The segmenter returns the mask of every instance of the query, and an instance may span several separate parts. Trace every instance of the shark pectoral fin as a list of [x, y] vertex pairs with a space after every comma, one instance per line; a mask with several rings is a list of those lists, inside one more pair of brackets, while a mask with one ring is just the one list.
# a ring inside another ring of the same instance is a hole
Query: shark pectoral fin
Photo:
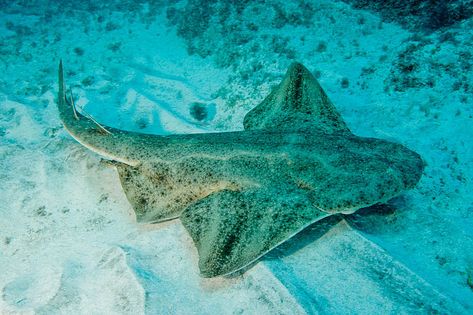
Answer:
[[164, 163], [150, 165], [146, 164], [141, 164], [137, 166], [130, 166], [124, 163], [114, 162], [117, 168], [122, 186], [128, 200], [132, 206], [135, 212], [137, 221], [141, 223], [154, 223], [174, 219], [178, 217], [188, 205], [173, 198], [176, 196], [172, 194], [173, 188], [171, 171], [168, 166]]
[[180, 218], [183, 224], [195, 243], [199, 256], [199, 267], [202, 276], [209, 277], [230, 274], [250, 264], [278, 245], [287, 240], [307, 226], [329, 215], [329, 214], [312, 207], [307, 197], [298, 193], [281, 191], [250, 190], [246, 191], [236, 191], [222, 190], [194, 203], [183, 212]]
[[299, 63], [293, 63], [289, 68], [281, 83], [257, 106], [247, 113], [244, 119], [244, 126], [246, 130], [257, 129], [284, 129], [299, 130], [317, 128], [330, 133], [335, 132], [350, 132], [342, 118], [318, 82], [308, 69]]

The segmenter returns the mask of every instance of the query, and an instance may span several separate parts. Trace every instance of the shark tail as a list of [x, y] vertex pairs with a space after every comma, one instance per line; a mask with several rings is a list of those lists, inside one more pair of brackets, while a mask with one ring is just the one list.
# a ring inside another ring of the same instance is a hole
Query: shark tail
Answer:
[[[137, 160], [130, 158], [127, 154], [123, 153], [122, 147], [125, 147], [130, 138], [125, 135], [129, 133], [106, 126], [100, 124], [90, 115], [82, 109], [80, 114], [76, 109], [72, 95], [72, 91], [67, 92], [66, 86], [64, 80], [64, 73], [62, 59], [59, 63], [58, 74], [58, 93], [57, 106], [60, 118], [66, 131], [77, 141], [91, 150], [108, 159], [124, 163], [128, 165], [135, 166], [139, 164]], [[109, 137], [112, 133], [117, 135], [113, 137]]]
[[58, 108], [60, 115], [61, 119], [66, 127], [75, 121], [80, 120], [88, 120], [92, 122], [102, 132], [110, 134], [112, 133], [108, 130], [113, 128], [106, 128], [95, 120], [92, 116], [83, 111], [84, 115], [79, 113], [76, 108], [71, 89], [69, 95], [69, 100], [66, 93], [66, 87], [64, 81], [64, 73], [62, 59], [59, 63], [58, 74], [58, 82], [59, 86], [58, 91]]
[[64, 82], [64, 73], [62, 59], [59, 63], [58, 74], [58, 100], [57, 104], [61, 119], [65, 122], [72, 120], [79, 120], [81, 115], [77, 111], [75, 107], [74, 101], [72, 97], [72, 92], [69, 99], [67, 99], [65, 83]]
[[62, 58], [59, 63], [58, 76], [59, 87], [58, 98], [58, 103], [60, 103], [63, 101], [65, 101], [64, 80], [64, 76], [63, 69]]

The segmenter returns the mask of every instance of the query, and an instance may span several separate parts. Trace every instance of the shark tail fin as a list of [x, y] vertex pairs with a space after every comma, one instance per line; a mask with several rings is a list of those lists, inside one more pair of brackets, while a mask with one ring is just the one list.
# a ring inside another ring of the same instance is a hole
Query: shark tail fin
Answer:
[[77, 112], [71, 91], [69, 101], [67, 98], [66, 91], [66, 87], [64, 81], [64, 74], [62, 58], [59, 63], [58, 74], [58, 107], [61, 117], [61, 119], [65, 120], [74, 119], [79, 120], [80, 114]]
[[66, 93], [66, 87], [64, 81], [64, 74], [62, 58], [59, 63], [58, 74], [58, 85], [59, 83], [58, 92], [58, 109], [62, 120], [67, 126], [67, 123], [75, 120], [86, 119], [90, 120], [94, 124], [98, 127], [100, 131], [108, 134], [112, 134], [109, 130], [99, 123], [90, 115], [83, 110], [82, 111], [84, 115], [80, 114], [77, 110], [74, 101], [71, 89], [69, 91], [69, 100]]
[[58, 74], [58, 80], [59, 88], [58, 97], [58, 101], [59, 103], [64, 100], [65, 101], [64, 81], [63, 65], [62, 60], [62, 58], [59, 63]]

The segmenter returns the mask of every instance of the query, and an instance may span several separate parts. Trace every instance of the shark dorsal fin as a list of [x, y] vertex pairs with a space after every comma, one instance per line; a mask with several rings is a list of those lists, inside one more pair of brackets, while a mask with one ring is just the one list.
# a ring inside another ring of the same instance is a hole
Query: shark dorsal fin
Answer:
[[284, 129], [299, 130], [317, 128], [330, 133], [344, 131], [349, 131], [345, 123], [311, 72], [300, 63], [293, 63], [289, 68], [281, 83], [257, 106], [247, 113], [244, 119], [244, 128], [248, 130], [255, 129]]

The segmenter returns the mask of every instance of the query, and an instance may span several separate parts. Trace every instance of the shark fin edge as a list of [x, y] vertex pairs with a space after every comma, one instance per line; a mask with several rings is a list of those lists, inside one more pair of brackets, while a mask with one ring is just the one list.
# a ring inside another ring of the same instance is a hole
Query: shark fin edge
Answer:
[[342, 118], [316, 79], [307, 68], [300, 63], [295, 62], [290, 66], [281, 82], [260, 104], [247, 113], [244, 119], [244, 126], [246, 130], [259, 129], [285, 129], [298, 130], [312, 128], [318, 128], [330, 133], [335, 132], [350, 132]]

